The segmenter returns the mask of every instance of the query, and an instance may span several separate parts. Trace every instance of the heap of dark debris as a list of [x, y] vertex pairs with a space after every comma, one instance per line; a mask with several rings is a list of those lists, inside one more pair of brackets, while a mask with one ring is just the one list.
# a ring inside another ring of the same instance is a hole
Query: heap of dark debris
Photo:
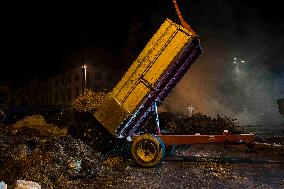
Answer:
[[173, 114], [173, 113], [164, 112], [159, 115], [161, 124], [161, 129], [165, 131], [166, 133], [179, 134], [193, 134], [197, 133], [204, 134], [221, 134], [226, 130], [227, 130], [232, 133], [242, 133], [244, 132], [244, 128], [240, 126], [239, 125], [236, 121], [236, 119], [232, 119], [226, 116], [221, 118], [218, 114], [216, 118], [212, 118], [208, 116], [204, 115], [200, 113], [195, 114], [190, 117], [182, 115]]
[[[65, 125], [69, 125], [67, 136], [57, 136], [38, 129], [26, 127], [22, 127], [16, 130], [13, 126], [0, 126], [0, 178], [9, 184], [13, 184], [17, 179], [30, 180], [38, 183], [44, 188], [74, 188], [81, 185], [90, 179], [94, 182], [101, 183], [103, 178], [108, 177], [115, 168], [124, 169], [128, 166], [124, 162], [131, 162], [130, 153], [130, 144], [125, 141], [119, 140], [108, 134], [93, 118], [91, 114], [83, 113], [79, 113], [72, 124], [69, 123]], [[226, 129], [232, 132], [242, 132], [242, 128], [234, 120], [227, 117], [220, 117], [212, 118], [199, 113], [190, 117], [168, 113], [160, 113], [161, 128], [165, 133], [184, 134], [192, 134], [196, 133], [205, 134], [221, 134]]]
[[11, 128], [1, 128], [0, 141], [1, 154], [0, 155], [0, 179], [11, 185], [18, 180], [29, 180], [39, 183], [44, 188], [75, 188], [75, 186], [82, 186], [82, 182], [83, 182], [89, 179], [98, 180], [108, 174], [114, 168], [118, 166], [122, 166], [125, 157], [115, 153], [115, 145], [107, 152], [100, 148], [100, 150], [96, 149], [92, 146], [88, 145], [80, 139], [73, 137], [69, 135], [65, 136], [53, 136], [48, 133], [25, 127], [18, 130], [15, 130]]

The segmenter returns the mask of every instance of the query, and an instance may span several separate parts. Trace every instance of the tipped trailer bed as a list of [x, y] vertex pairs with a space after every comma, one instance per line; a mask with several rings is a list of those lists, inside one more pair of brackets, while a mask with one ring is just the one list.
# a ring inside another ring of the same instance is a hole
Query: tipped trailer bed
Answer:
[[201, 54], [201, 49], [198, 37], [181, 26], [167, 19], [154, 35], [123, 77], [105, 99], [103, 104], [95, 111], [94, 116], [111, 134], [122, 137], [133, 136], [149, 118], [149, 114], [152, 110], [154, 104], [159, 105], [168, 95], [193, 63], [196, 58]]
[[[157, 110], [157, 106], [165, 99], [202, 52], [199, 39], [195, 32], [187, 25], [180, 26], [169, 19], [166, 19], [144, 48], [138, 57], [112, 91], [108, 93], [103, 102], [92, 115], [106, 128], [109, 133], [118, 138], [132, 138], [131, 154], [139, 165], [149, 167], [154, 166], [161, 162], [166, 152], [170, 150], [174, 145], [187, 144], [195, 144], [218, 143], [222, 142], [226, 143], [251, 144], [255, 137], [255, 134], [243, 134], [235, 135], [231, 134], [227, 131], [220, 135], [162, 135], [159, 129], [159, 122]], [[140, 130], [147, 122], [154, 112], [156, 116], [157, 133], [140, 134]]]

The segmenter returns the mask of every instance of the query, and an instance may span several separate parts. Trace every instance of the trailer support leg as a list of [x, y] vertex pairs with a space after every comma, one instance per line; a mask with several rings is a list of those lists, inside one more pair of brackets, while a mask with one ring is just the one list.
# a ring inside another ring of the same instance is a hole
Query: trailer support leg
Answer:
[[157, 102], [155, 101], [153, 105], [154, 105], [154, 109], [156, 117], [155, 121], [156, 119], [156, 123], [157, 135], [161, 135], [161, 133], [159, 119], [158, 113]]

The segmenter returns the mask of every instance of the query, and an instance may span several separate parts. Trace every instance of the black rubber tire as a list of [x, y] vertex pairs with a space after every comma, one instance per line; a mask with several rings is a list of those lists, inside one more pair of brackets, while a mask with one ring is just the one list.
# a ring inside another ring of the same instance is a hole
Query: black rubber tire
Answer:
[[134, 159], [138, 165], [145, 167], [153, 167], [158, 165], [163, 161], [165, 152], [165, 146], [163, 142], [157, 137], [149, 134], [145, 134], [134, 138], [132, 143], [131, 150], [131, 154]]

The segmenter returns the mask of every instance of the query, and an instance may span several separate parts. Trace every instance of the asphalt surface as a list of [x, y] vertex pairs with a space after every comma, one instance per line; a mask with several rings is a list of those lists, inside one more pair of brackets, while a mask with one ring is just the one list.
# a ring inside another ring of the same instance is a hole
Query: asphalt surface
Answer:
[[116, 170], [113, 175], [109, 175], [109, 179], [108, 182], [102, 182], [100, 187], [107, 188], [284, 188], [284, 158], [282, 154], [274, 150], [258, 150], [253, 152], [249, 152], [245, 149], [233, 148], [229, 147], [225, 149], [222, 145], [197, 145], [192, 147], [186, 146], [182, 147], [176, 150], [176, 157], [167, 157], [160, 167], [146, 168], [137, 167], [134, 162], [129, 161], [125, 169]]

